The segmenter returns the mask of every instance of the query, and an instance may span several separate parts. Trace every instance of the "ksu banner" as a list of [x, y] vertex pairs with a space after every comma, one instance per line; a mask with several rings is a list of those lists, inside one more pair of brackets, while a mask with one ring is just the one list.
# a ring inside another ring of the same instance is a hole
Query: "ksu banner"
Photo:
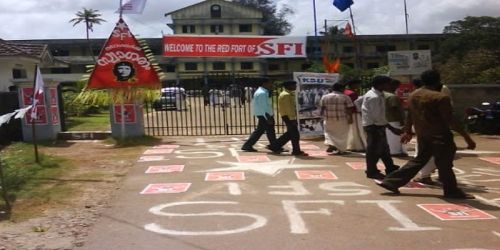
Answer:
[[388, 52], [388, 62], [391, 76], [402, 75], [418, 75], [425, 71], [432, 68], [431, 54], [430, 50], [413, 50], [411, 51], [394, 51]]
[[301, 72], [294, 72], [294, 80], [298, 83], [296, 93], [298, 114], [299, 130], [302, 135], [309, 136], [323, 136], [323, 119], [320, 114], [321, 108], [319, 104], [322, 96], [331, 92], [331, 86], [340, 80], [340, 75], [336, 73], [323, 73]]
[[171, 35], [167, 35], [163, 37], [163, 55], [166, 57], [244, 57], [267, 58], [283, 58], [306, 57], [306, 37], [292, 37], [252, 36], [193, 36]]

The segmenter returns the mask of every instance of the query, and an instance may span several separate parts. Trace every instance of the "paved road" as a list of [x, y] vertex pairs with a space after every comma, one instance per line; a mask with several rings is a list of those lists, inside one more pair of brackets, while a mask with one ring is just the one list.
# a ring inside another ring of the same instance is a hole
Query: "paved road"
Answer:
[[[500, 156], [499, 137], [476, 137], [479, 147], [477, 151], [461, 151], [456, 162], [456, 171], [463, 188], [477, 196], [477, 200], [459, 201], [442, 199], [440, 188], [415, 185], [401, 190], [403, 195], [396, 196], [387, 194], [370, 180], [364, 177], [363, 166], [364, 156], [359, 154], [340, 156], [326, 155], [321, 141], [304, 141], [303, 149], [316, 156], [305, 158], [295, 158], [286, 153], [281, 155], [269, 154], [263, 141], [258, 145], [259, 153], [239, 152], [243, 138], [219, 137], [180, 137], [165, 139], [160, 145], [152, 147], [139, 156], [136, 167], [131, 170], [112, 204], [91, 232], [83, 249], [196, 249], [200, 250], [225, 249], [481, 249], [500, 249], [500, 174]], [[397, 163], [402, 164], [406, 159], [396, 159]]]

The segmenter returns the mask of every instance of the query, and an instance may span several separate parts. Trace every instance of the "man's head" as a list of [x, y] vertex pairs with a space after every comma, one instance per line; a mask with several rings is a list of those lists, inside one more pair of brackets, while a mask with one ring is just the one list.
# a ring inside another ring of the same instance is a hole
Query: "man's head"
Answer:
[[272, 81], [268, 78], [265, 78], [261, 79], [259, 86], [260, 86], [267, 89], [267, 90], [271, 90], [273, 85]]
[[291, 91], [295, 91], [297, 87], [297, 82], [295, 81], [286, 81], [282, 83], [282, 86], [286, 89]]
[[415, 88], [419, 88], [423, 86], [423, 84], [421, 79], [414, 79], [413, 78], [412, 83], [415, 87]]
[[361, 87], [362, 81], [358, 79], [354, 79], [346, 81], [346, 86], [350, 87], [348, 88], [352, 90], [357, 90]]
[[399, 80], [395, 79], [391, 79], [391, 83], [390, 81], [388, 92], [394, 93], [399, 87], [401, 84], [401, 82]]
[[339, 82], [337, 82], [333, 84], [332, 89], [333, 91], [342, 92], [344, 91], [345, 87], [345, 85]]
[[373, 87], [377, 90], [382, 91], [386, 91], [389, 89], [389, 85], [392, 79], [386, 76], [378, 75], [373, 78], [371, 82], [372, 87]]
[[442, 88], [440, 76], [440, 73], [436, 70], [426, 70], [428, 71], [424, 71], [421, 75], [421, 79], [423, 83], [423, 85], [427, 87], [432, 89], [439, 90]]
[[116, 63], [113, 69], [113, 72], [116, 77], [118, 81], [126, 81], [135, 76], [135, 70], [132, 64], [132, 63], [126, 61], [123, 61]]

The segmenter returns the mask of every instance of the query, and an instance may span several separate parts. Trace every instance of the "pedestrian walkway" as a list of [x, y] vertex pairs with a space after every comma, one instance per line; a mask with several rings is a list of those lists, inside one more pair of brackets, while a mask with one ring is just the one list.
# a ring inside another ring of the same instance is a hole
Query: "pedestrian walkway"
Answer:
[[[243, 152], [239, 150], [245, 138], [219, 137], [196, 138], [192, 137], [166, 138], [161, 144], [148, 149], [138, 158], [136, 167], [130, 172], [117, 196], [112, 202], [112, 207], [105, 213], [88, 238], [83, 249], [369, 249], [497, 249], [500, 244], [500, 231], [498, 220], [500, 213], [500, 166], [498, 161], [500, 153], [484, 147], [480, 155], [460, 154], [456, 164], [457, 177], [467, 191], [477, 196], [477, 200], [457, 201], [441, 199], [441, 188], [413, 182], [401, 189], [402, 195], [396, 196], [388, 194], [364, 175], [364, 156], [360, 154], [351, 154], [340, 156], [329, 155], [321, 141], [302, 141], [301, 149], [309, 153], [310, 157], [293, 157], [289, 153], [273, 154], [265, 149], [265, 140], [255, 146], [260, 152]], [[396, 164], [403, 164], [405, 159], [395, 159]]]

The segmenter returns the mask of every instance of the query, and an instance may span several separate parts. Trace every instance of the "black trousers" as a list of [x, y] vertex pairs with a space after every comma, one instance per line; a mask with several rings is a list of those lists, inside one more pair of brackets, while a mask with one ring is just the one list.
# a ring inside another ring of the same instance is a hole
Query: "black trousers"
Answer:
[[456, 146], [453, 140], [453, 136], [451, 132], [443, 135], [436, 135], [429, 137], [418, 137], [418, 153], [416, 157], [408, 162], [398, 170], [391, 173], [384, 180], [385, 183], [393, 187], [400, 187], [405, 185], [422, 169], [432, 156], [434, 156], [440, 179], [443, 185], [444, 195], [449, 194], [456, 193], [458, 190], [456, 177], [452, 169], [453, 167], [453, 162], [456, 151]]
[[366, 166], [367, 164], [366, 173], [367, 175], [371, 175], [376, 174], [380, 172], [377, 168], [377, 164], [380, 158], [385, 166], [386, 172], [390, 172], [397, 168], [394, 164], [390, 154], [390, 151], [386, 136], [385, 126], [369, 125], [371, 126], [365, 126], [364, 129], [367, 135], [366, 160]]
[[260, 138], [265, 132], [266, 134], [271, 146], [276, 145], [276, 136], [274, 126], [274, 122], [270, 125], [264, 116], [257, 116], [258, 120], [257, 126], [248, 139], [243, 145], [242, 148], [251, 148]]
[[283, 147], [288, 141], [291, 141], [292, 145], [292, 153], [298, 153], [301, 151], [299, 142], [300, 140], [300, 135], [298, 127], [298, 123], [297, 120], [295, 120], [283, 119], [284, 122], [286, 126], [286, 132], [277, 139], [277, 142], [274, 148], [279, 149]]

